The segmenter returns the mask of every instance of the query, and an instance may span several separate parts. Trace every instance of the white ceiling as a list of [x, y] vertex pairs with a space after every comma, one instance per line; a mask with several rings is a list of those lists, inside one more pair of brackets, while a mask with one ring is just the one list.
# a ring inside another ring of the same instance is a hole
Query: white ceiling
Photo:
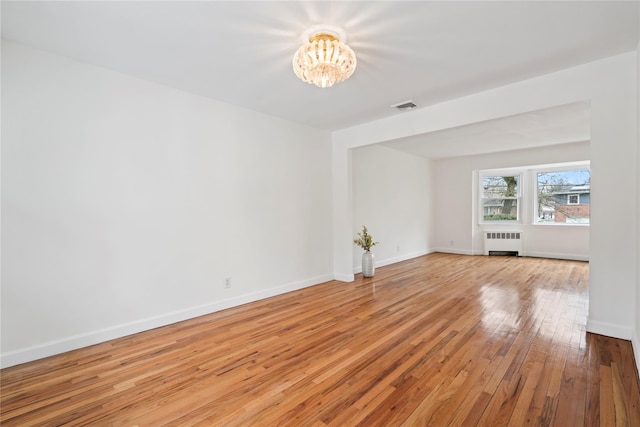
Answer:
[[420, 156], [433, 159], [482, 154], [583, 141], [590, 141], [590, 103], [586, 101], [573, 103], [506, 117], [389, 141], [381, 144], [385, 146]]
[[[182, 90], [323, 129], [334, 130], [401, 113], [389, 106], [410, 99], [418, 104], [418, 108], [635, 49], [639, 39], [639, 3], [635, 1], [471, 1], [338, 1], [286, 1], [139, 1], [17, 2], [1, 1], [2, 37]], [[305, 30], [316, 23], [342, 27], [359, 61], [351, 79], [324, 90], [297, 80], [290, 62]], [[547, 133], [562, 124], [542, 120], [554, 115], [539, 113], [536, 119], [520, 117], [438, 133], [427, 137], [433, 147], [435, 139], [477, 138], [485, 144], [489, 130], [495, 143], [497, 129], [516, 134]], [[556, 113], [570, 111], [570, 117], [585, 115], [579, 111], [561, 107]], [[419, 151], [411, 141], [400, 142]], [[515, 124], [522, 132], [512, 132]], [[434, 156], [446, 155], [435, 150]]]

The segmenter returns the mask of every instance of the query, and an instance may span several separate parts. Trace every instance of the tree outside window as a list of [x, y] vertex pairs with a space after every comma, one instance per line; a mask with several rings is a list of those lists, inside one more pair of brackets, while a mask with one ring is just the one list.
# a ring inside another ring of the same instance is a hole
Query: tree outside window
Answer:
[[482, 177], [482, 201], [483, 217], [484, 221], [518, 221], [519, 217], [519, 208], [518, 204], [520, 192], [519, 191], [519, 175], [506, 175], [504, 176], [494, 175]]

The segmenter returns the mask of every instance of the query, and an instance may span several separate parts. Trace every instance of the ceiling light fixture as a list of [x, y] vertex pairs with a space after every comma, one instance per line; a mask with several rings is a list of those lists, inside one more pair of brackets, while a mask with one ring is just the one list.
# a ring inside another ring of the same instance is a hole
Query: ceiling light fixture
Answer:
[[346, 80], [353, 74], [357, 63], [355, 54], [352, 49], [339, 40], [345, 40], [343, 32], [338, 28], [323, 26], [316, 26], [308, 30], [304, 36], [305, 43], [298, 49], [293, 58], [293, 71], [303, 81], [324, 88], [330, 87], [336, 83]]

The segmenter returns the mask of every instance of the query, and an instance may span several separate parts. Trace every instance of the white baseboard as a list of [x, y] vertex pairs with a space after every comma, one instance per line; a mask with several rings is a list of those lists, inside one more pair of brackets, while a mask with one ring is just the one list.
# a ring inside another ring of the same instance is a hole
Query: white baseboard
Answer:
[[341, 274], [338, 273], [334, 274], [334, 280], [336, 280], [344, 282], [352, 282], [356, 279], [355, 278], [353, 274]]
[[577, 254], [554, 253], [548, 252], [523, 252], [523, 256], [532, 257], [546, 258], [555, 259], [571, 260], [582, 261], [589, 261], [589, 255]]
[[[547, 252], [523, 252], [521, 256], [534, 257], [556, 259], [574, 260], [581, 261], [589, 261], [588, 255], [576, 254], [557, 253]], [[436, 252], [449, 253], [463, 255], [484, 255], [484, 251], [475, 252], [472, 250], [461, 249], [448, 247], [441, 247], [433, 249]]]
[[589, 332], [601, 335], [627, 340], [632, 340], [634, 333], [632, 329], [621, 325], [604, 322], [588, 319], [586, 327], [587, 332]]
[[639, 380], [640, 378], [640, 338], [636, 329], [633, 334], [632, 345], [636, 367], [638, 374]]
[[233, 307], [323, 283], [334, 279], [333, 275], [325, 275], [313, 278], [242, 295], [219, 301], [211, 302], [197, 306], [111, 327], [63, 338], [38, 345], [0, 354], [0, 367], [5, 368], [100, 343], [114, 339], [201, 316]]
[[[388, 258], [383, 260], [375, 261], [375, 266], [376, 268], [385, 266], [422, 256], [434, 252], [433, 250], [421, 250], [391, 258]], [[354, 274], [362, 273], [362, 266], [360, 265], [355, 267], [354, 268]]]
[[449, 247], [437, 247], [439, 248], [434, 248], [433, 252], [437, 252], [454, 254], [463, 255], [482, 255], [482, 253], [475, 253], [471, 250], [462, 249]]

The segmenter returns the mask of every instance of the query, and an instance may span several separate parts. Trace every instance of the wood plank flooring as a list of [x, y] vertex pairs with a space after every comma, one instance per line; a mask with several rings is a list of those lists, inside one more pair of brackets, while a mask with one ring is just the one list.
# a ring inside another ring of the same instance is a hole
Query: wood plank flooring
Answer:
[[469, 256], [436, 253], [378, 269], [374, 278], [357, 277], [354, 283], [331, 282], [1, 371], [1, 422], [3, 426], [104, 426], [493, 426], [640, 426], [640, 395], [631, 342], [585, 333], [589, 263], [528, 258]]

